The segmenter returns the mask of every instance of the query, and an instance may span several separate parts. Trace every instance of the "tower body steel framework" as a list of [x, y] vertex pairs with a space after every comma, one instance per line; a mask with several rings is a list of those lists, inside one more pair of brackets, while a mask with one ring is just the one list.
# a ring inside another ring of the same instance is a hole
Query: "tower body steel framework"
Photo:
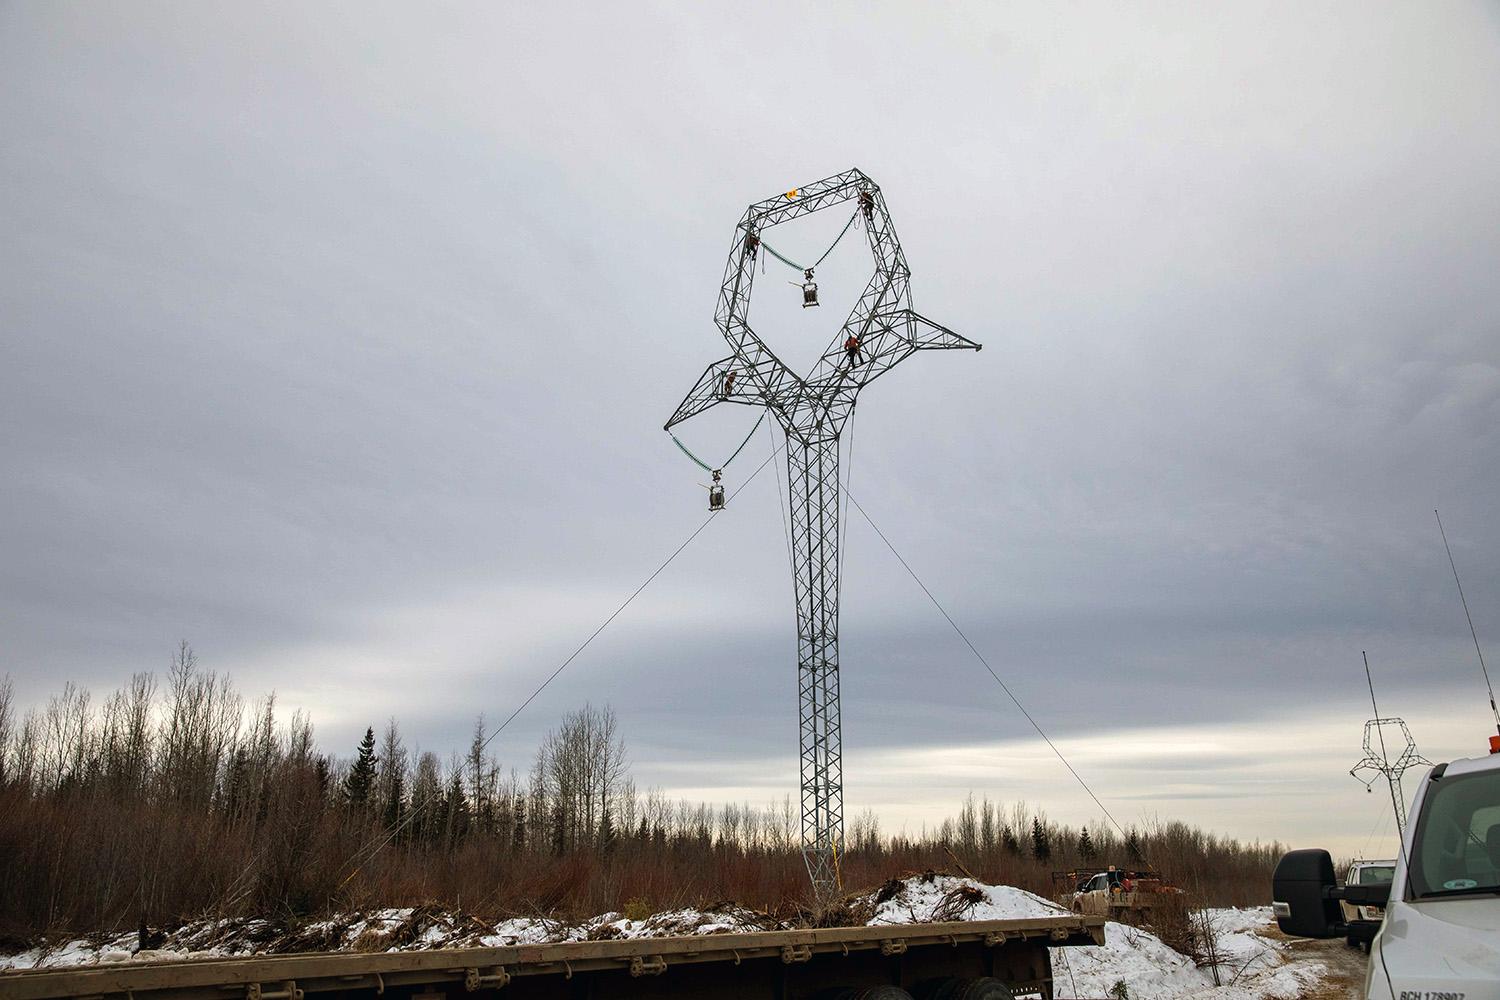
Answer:
[[[982, 346], [916, 313], [911, 307], [909, 271], [878, 185], [856, 168], [750, 205], [736, 228], [715, 311], [715, 322], [732, 353], [710, 364], [666, 424], [667, 430], [717, 404], [728, 403], [767, 408], [785, 432], [798, 647], [799, 735], [803, 854], [816, 894], [826, 896], [839, 886], [839, 859], [843, 845], [843, 800], [838, 638], [839, 594], [839, 440], [862, 389], [918, 350], [978, 349]], [[763, 234], [772, 227], [853, 201], [874, 260], [874, 273], [831, 343], [806, 376], [798, 376], [771, 351], [749, 324], [748, 310]], [[857, 351], [845, 348], [853, 337]]]

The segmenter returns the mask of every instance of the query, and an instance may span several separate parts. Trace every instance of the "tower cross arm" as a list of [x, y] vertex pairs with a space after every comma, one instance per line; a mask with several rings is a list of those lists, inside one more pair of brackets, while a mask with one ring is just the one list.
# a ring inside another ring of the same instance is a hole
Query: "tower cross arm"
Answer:
[[911, 310], [904, 310], [897, 314], [899, 322], [904, 323], [904, 334], [914, 350], [970, 349], [977, 351], [982, 350], [982, 344], [967, 338]]
[[863, 335], [858, 337], [858, 354], [853, 356], [842, 344], [833, 346], [822, 360], [821, 368], [832, 373], [832, 387], [847, 391], [850, 386], [861, 387], [873, 381], [919, 350], [983, 349], [981, 344], [964, 337], [908, 309], [871, 314], [864, 326]]
[[862, 190], [878, 193], [879, 189], [868, 176], [855, 167], [844, 172], [750, 205], [740, 225], [744, 231], [759, 231], [852, 199]]
[[775, 358], [769, 357], [747, 365], [734, 355], [709, 364], [663, 427], [669, 431], [675, 426], [720, 403], [732, 403], [755, 406], [767, 406], [778, 410], [782, 408], [774, 392], [768, 392], [766, 387], [777, 383], [783, 368]]

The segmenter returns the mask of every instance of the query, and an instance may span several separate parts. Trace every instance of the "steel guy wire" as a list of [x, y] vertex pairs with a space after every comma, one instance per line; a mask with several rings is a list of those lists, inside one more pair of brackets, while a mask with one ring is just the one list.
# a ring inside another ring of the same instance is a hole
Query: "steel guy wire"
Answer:
[[[616, 610], [612, 613], [479, 745], [481, 752], [565, 670], [677, 557], [712, 521], [720, 511], [713, 511], [625, 600]], [[364, 865], [413, 822], [428, 802], [424, 802], [408, 811], [407, 816], [384, 837], [340, 884], [340, 888], [356, 875]], [[751, 484], [762, 470], [773, 461], [780, 449], [777, 449], [748, 476], [743, 484], [729, 496], [730, 501]], [[351, 856], [350, 861], [364, 853], [362, 849]]]
[[[791, 573], [793, 600], [794, 606], [796, 599], [796, 576], [789, 508], [790, 472], [786, 489], [786, 495], [782, 495], [782, 485], [779, 467], [773, 469], [777, 484], [780, 518], [784, 531], [789, 569]], [[773, 458], [777, 450], [773, 428], [768, 423], [768, 434], [771, 439]], [[790, 447], [790, 438], [785, 445]]]
[[841, 599], [844, 565], [846, 560], [848, 527], [848, 506], [849, 488], [852, 481], [852, 475], [854, 452], [854, 419], [857, 409], [852, 405], [846, 423], [849, 438], [847, 458], [843, 466], [844, 482], [844, 492], [843, 509], [840, 519], [841, 537], [839, 541], [838, 594]]
[[1122, 837], [1128, 837], [1126, 832], [1078, 772], [1048, 736], [1010, 688], [992, 667], [888, 538], [851, 493], [849, 499], [936, 608], [1000, 687]]

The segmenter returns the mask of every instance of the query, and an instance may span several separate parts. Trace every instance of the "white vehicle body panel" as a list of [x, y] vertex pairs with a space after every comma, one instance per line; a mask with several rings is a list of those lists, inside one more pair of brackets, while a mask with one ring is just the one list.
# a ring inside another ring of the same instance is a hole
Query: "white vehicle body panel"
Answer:
[[[1409, 827], [1396, 868], [1391, 899], [1383, 923], [1371, 945], [1365, 990], [1368, 1000], [1500, 1000], [1500, 894], [1446, 899], [1409, 900], [1408, 862], [1421, 827], [1414, 821]], [[1447, 765], [1443, 777], [1500, 769], [1500, 754], [1486, 758], [1455, 760]], [[1409, 814], [1415, 819], [1421, 817], [1423, 803], [1431, 785], [1431, 772], [1420, 784]]]

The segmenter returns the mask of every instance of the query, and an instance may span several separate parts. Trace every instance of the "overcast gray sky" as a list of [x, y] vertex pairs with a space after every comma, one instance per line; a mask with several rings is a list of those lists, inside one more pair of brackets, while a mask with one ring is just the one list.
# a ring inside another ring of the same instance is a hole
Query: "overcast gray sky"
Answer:
[[[0, 4], [0, 668], [33, 705], [71, 679], [104, 693], [138, 670], [162, 669], [179, 637], [244, 689], [311, 710], [323, 746], [347, 754], [364, 727], [397, 715], [411, 740], [442, 753], [463, 743], [476, 713], [504, 718], [703, 518], [702, 477], [659, 428], [706, 363], [724, 353], [711, 313], [733, 227], [748, 202], [856, 165], [880, 182], [911, 264], [917, 307], [987, 349], [917, 357], [864, 394], [854, 434], [853, 492], [1122, 821], [1180, 817], [1235, 836], [1381, 851], [1379, 803], [1348, 776], [1369, 710], [1359, 655], [1369, 649], [1385, 712], [1404, 714], [1433, 760], [1481, 752], [1491, 720], [1432, 510], [1441, 507], [1483, 640], [1500, 632], [1500, 280], [1500, 8], [1493, 4], [522, 5]], [[640, 782], [685, 795], [767, 801], [795, 782], [795, 647], [777, 484], [768, 469], [492, 747], [518, 767], [561, 713], [591, 699], [619, 712]], [[914, 829], [974, 793], [1028, 800], [1073, 823], [1097, 815], [866, 524], [849, 525], [843, 624], [847, 806]], [[827, 342], [869, 266], [853, 242], [827, 265], [823, 309], [802, 311], [775, 272], [756, 289], [757, 326], [794, 358]], [[753, 419], [738, 409], [684, 427], [695, 449], [727, 452]], [[777, 241], [794, 256], [814, 256], [844, 220], [816, 216]], [[728, 473], [735, 489], [772, 449], [763, 431]]]

